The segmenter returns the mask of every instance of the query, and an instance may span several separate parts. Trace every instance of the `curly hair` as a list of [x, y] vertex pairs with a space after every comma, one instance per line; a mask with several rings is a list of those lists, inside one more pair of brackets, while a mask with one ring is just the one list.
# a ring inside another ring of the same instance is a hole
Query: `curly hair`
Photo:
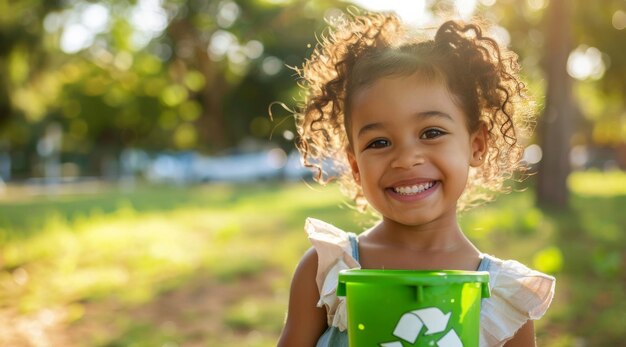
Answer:
[[322, 35], [310, 58], [306, 60], [301, 68], [294, 68], [300, 78], [299, 85], [305, 89], [304, 101], [295, 114], [299, 137], [296, 144], [302, 155], [304, 165], [316, 170], [315, 180], [323, 184], [338, 178], [344, 192], [353, 198], [360, 209], [368, 207], [360, 187], [353, 179], [346, 153], [351, 149], [350, 126], [350, 110], [352, 95], [383, 77], [412, 74], [418, 72], [423, 76], [444, 82], [458, 106], [463, 110], [466, 117], [468, 130], [472, 133], [485, 124], [488, 130], [488, 150], [483, 165], [470, 169], [467, 186], [459, 202], [460, 210], [493, 197], [493, 193], [507, 190], [503, 183], [517, 171], [524, 169], [521, 163], [523, 147], [517, 139], [532, 128], [532, 104], [518, 75], [517, 55], [498, 44], [495, 40], [484, 35], [480, 25], [476, 23], [467, 24], [456, 21], [446, 21], [430, 37], [426, 31], [412, 31], [393, 14], [381, 13], [346, 14], [329, 23], [329, 31]]

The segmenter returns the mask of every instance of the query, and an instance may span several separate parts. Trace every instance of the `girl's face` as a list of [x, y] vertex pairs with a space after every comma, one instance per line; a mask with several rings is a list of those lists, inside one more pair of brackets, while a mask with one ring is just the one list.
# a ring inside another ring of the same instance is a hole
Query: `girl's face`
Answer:
[[352, 150], [348, 155], [355, 180], [362, 188], [365, 197], [373, 208], [383, 215], [384, 220], [412, 226], [419, 226], [434, 222], [455, 220], [457, 202], [466, 185], [469, 167], [480, 165], [486, 149], [486, 131], [483, 127], [473, 135], [469, 133], [464, 113], [454, 102], [445, 85], [437, 80], [426, 81], [417, 74], [409, 76], [401, 76], [381, 78], [368, 87], [356, 92], [352, 100], [349, 131], [352, 139]]

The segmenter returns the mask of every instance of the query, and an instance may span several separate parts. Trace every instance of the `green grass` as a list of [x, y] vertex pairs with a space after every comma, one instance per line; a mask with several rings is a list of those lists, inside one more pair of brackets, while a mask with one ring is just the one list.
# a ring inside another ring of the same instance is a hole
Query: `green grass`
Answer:
[[[59, 313], [60, 330], [72, 335], [77, 346], [139, 346], [168, 345], [273, 346], [280, 331], [287, 301], [290, 276], [301, 255], [310, 246], [302, 227], [307, 216], [323, 219], [346, 230], [361, 231], [372, 217], [360, 215], [344, 204], [345, 200], [336, 187], [309, 187], [303, 184], [268, 184], [264, 185], [212, 185], [188, 187], [141, 187], [131, 192], [112, 190], [99, 194], [19, 199], [15, 202], [0, 201], [0, 315], [15, 312], [21, 317], [34, 317], [49, 309]], [[577, 173], [570, 176], [569, 185], [573, 193], [570, 212], [543, 211], [535, 207], [532, 190], [499, 197], [498, 202], [478, 207], [462, 215], [460, 222], [469, 237], [485, 252], [504, 258], [512, 258], [557, 276], [557, 293], [553, 306], [537, 326], [540, 345], [553, 347], [584, 343], [595, 346], [618, 346], [626, 336], [626, 328], [622, 323], [626, 318], [626, 253], [623, 249], [626, 227], [624, 173]], [[174, 306], [165, 315], [167, 322], [160, 321], [159, 308]], [[597, 182], [611, 182], [612, 195]]]
[[[272, 345], [282, 323], [290, 274], [300, 256], [309, 245], [301, 226], [309, 212], [320, 217], [352, 213], [337, 208], [342, 198], [335, 188], [313, 190], [303, 185], [250, 185], [242, 186], [217, 185], [186, 188], [145, 187], [131, 193], [111, 192], [95, 196], [65, 196], [58, 200], [22, 200], [17, 203], [3, 202], [0, 208], [0, 225], [2, 265], [0, 272], [0, 308], [16, 310], [23, 316], [34, 315], [50, 307], [63, 307], [66, 323], [79, 325], [89, 318], [84, 314], [91, 306], [102, 302], [121, 307], [123, 311], [148, 305], [163, 295], [192, 283], [197, 275], [205, 274], [219, 286], [271, 272], [280, 274], [269, 287], [277, 288], [270, 305], [261, 305], [254, 315], [242, 310], [265, 298], [241, 297], [242, 302], [233, 302], [221, 312], [223, 328], [232, 330], [232, 334], [201, 336], [205, 340], [218, 345]], [[155, 338], [143, 339], [142, 332], [149, 332], [148, 322], [119, 319], [111, 311], [110, 318], [118, 323], [108, 335], [96, 336], [84, 345], [136, 345], [128, 341], [148, 341], [137, 345], [151, 345]], [[239, 336], [242, 330], [250, 330], [262, 324], [266, 337], [250, 339]], [[185, 341], [184, 335], [175, 341]]]

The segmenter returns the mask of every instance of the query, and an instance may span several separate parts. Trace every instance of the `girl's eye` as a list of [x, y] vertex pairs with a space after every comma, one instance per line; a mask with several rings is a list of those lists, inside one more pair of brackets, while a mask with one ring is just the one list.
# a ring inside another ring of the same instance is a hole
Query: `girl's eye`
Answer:
[[429, 129], [423, 132], [421, 136], [419, 137], [422, 139], [434, 139], [443, 135], [447, 134], [447, 133], [439, 129], [438, 129], [432, 128], [434, 129]]
[[382, 148], [386, 147], [390, 145], [390, 141], [383, 139], [377, 139], [368, 144], [366, 148], [374, 148], [374, 149], [378, 148]]

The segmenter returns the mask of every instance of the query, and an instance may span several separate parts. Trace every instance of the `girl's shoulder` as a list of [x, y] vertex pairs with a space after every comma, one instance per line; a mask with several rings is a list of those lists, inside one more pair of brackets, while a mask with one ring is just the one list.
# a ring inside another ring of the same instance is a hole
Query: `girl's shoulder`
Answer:
[[312, 218], [307, 218], [305, 224], [305, 230], [312, 245], [317, 253], [318, 259], [318, 266], [316, 279], [321, 291], [322, 290], [324, 281], [328, 274], [332, 270], [337, 271], [350, 268], [359, 268], [358, 257], [358, 247], [356, 247], [356, 234], [346, 232], [328, 223]]
[[333, 263], [338, 260], [342, 260], [353, 267], [358, 266], [358, 252], [356, 234], [344, 231], [326, 222], [313, 218], [307, 218], [305, 222], [305, 230], [311, 243], [317, 252], [319, 261], [324, 263], [322, 267], [326, 267], [326, 263]]
[[488, 342], [505, 341], [512, 337], [518, 329], [524, 325], [527, 321], [540, 319], [545, 313], [550, 305], [555, 291], [555, 278], [530, 268], [515, 260], [503, 260], [491, 255], [485, 255], [479, 270], [489, 271], [490, 277], [490, 283], [491, 295], [489, 299], [483, 301], [481, 308], [481, 323], [483, 327], [481, 331], [482, 337]]
[[356, 245], [356, 235], [351, 233], [346, 232], [328, 223], [312, 218], [307, 218], [305, 225], [305, 230], [317, 254], [318, 262], [316, 281], [320, 295], [320, 299], [318, 303], [318, 307], [326, 307], [327, 313], [327, 321], [328, 325], [337, 327], [342, 331], [346, 329], [345, 304], [344, 298], [339, 298], [335, 295], [338, 282], [338, 275], [341, 270], [356, 268], [360, 268], [358, 261], [358, 248]]

